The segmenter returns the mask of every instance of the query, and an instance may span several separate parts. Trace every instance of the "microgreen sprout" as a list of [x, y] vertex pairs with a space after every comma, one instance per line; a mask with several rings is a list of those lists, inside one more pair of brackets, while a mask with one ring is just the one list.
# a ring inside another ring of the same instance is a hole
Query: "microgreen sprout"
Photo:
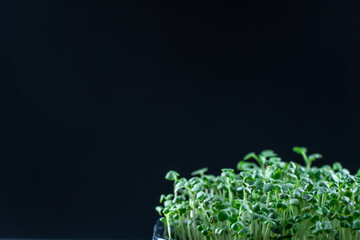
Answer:
[[290, 239], [294, 240], [317, 239], [340, 240], [360, 240], [360, 169], [354, 176], [339, 163], [317, 167], [311, 166], [312, 162], [323, 157], [318, 153], [307, 155], [307, 149], [303, 147], [294, 147], [293, 151], [301, 156], [305, 163], [305, 167], [295, 162], [284, 162], [273, 150], [264, 150], [260, 154], [249, 153], [237, 165], [237, 171], [233, 169], [222, 169], [219, 176], [207, 174], [207, 168], [200, 169], [192, 173], [192, 178], [188, 179], [181, 177], [176, 171], [169, 171], [166, 175], [166, 179], [174, 183], [174, 192], [167, 195], [161, 195], [160, 200], [161, 205], [155, 208], [161, 217], [160, 219], [166, 227], [162, 237], [175, 240], [261, 240]]

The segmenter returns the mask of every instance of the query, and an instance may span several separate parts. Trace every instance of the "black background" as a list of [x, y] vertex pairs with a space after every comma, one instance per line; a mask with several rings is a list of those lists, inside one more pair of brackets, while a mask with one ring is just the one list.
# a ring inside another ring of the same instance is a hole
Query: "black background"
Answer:
[[301, 161], [291, 150], [293, 145], [307, 146], [310, 152], [323, 152], [324, 159], [317, 161], [317, 165], [339, 161], [354, 173], [359, 168], [359, 103], [360, 11], [357, 1], [246, 1], [237, 3], [226, 1], [98, 1], [0, 1], [0, 57], [1, 61], [0, 98], [1, 115], [0, 150], [0, 237], [35, 237], [150, 238], [157, 215], [153, 209], [157, 205], [160, 194], [171, 190], [171, 184], [164, 180], [164, 175], [171, 168], [188, 177], [191, 171], [206, 166], [216, 175], [223, 167], [233, 167], [248, 152], [272, 148], [287, 160]]

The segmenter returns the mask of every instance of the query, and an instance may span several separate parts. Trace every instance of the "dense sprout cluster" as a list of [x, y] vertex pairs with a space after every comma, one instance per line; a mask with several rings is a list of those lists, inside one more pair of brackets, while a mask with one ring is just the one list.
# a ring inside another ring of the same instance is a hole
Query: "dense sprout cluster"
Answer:
[[[284, 162], [271, 150], [264, 151], [259, 154], [250, 153], [245, 156], [244, 160], [239, 162], [237, 166], [238, 173], [233, 169], [222, 169], [221, 176], [207, 175], [206, 168], [195, 171], [191, 179], [181, 178], [176, 171], [167, 172], [166, 179], [174, 182], [174, 193], [161, 196], [160, 202], [163, 205], [156, 208], [165, 226], [164, 237], [170, 239], [189, 240], [212, 239], [216, 240], [235, 239], [257, 240], [274, 239], [330, 239], [347, 240], [360, 239], [360, 197], [359, 192], [360, 172], [352, 176], [347, 169], [343, 168], [340, 163], [334, 163], [332, 167], [328, 165], [320, 167], [310, 167], [313, 161], [322, 157], [320, 153], [308, 155], [305, 147], [294, 147], [294, 151], [302, 156], [306, 164], [305, 166], [292, 162]], [[247, 161], [253, 159], [256, 163]]]

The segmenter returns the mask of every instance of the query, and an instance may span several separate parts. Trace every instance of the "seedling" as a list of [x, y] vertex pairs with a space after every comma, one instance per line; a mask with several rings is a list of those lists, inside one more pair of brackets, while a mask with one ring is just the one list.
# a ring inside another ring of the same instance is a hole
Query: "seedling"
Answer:
[[157, 206], [156, 211], [161, 215], [160, 219], [166, 227], [163, 234], [165, 238], [175, 240], [264, 240], [286, 239], [299, 240], [312, 239], [343, 240], [360, 240], [360, 196], [359, 192], [360, 172], [352, 176], [340, 163], [318, 167], [311, 166], [312, 162], [321, 158], [322, 154], [315, 154], [307, 155], [307, 149], [303, 147], [294, 147], [293, 151], [301, 155], [305, 163], [305, 167], [295, 162], [285, 162], [271, 150], [266, 150], [258, 154], [249, 152], [237, 166], [237, 172], [233, 169], [222, 169], [220, 176], [206, 174], [207, 167], [193, 172], [190, 179], [183, 178], [175, 171], [168, 172], [166, 179], [172, 181], [174, 185], [173, 193], [161, 196], [160, 200], [161, 206]]

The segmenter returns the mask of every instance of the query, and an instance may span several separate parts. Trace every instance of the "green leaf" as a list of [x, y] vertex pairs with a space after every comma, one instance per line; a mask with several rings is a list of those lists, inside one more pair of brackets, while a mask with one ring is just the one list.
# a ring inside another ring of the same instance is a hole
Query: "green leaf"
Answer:
[[302, 155], [302, 154], [306, 154], [307, 150], [307, 148], [303, 147], [299, 147], [295, 146], [297, 147], [293, 147], [293, 150], [294, 152]]
[[338, 171], [342, 169], [342, 167], [341, 163], [337, 162], [336, 161], [333, 165], [333, 169], [334, 171]]
[[280, 193], [279, 196], [280, 199], [286, 199], [284, 200], [290, 199], [290, 195], [285, 193]]
[[191, 190], [194, 192], [198, 192], [202, 190], [202, 184], [200, 183], [196, 184], [195, 184]]
[[274, 179], [280, 179], [281, 177], [282, 170], [279, 168], [278, 169], [271, 173], [271, 177]]
[[201, 199], [200, 200], [205, 198], [206, 196], [205, 192], [201, 191], [199, 191], [196, 196], [197, 199]]
[[290, 239], [291, 239], [293, 235], [287, 234], [289, 235], [284, 235], [276, 238], [277, 240]]
[[247, 161], [245, 160], [248, 160], [252, 158], [256, 160], [258, 160], [258, 158], [254, 152], [249, 152], [251, 153], [246, 154], [243, 159], [243, 160]]
[[320, 220], [320, 216], [318, 215], [313, 215], [310, 219], [311, 222], [314, 223]]
[[251, 174], [247, 172], [241, 172], [240, 175], [241, 176], [245, 179], [251, 177]]
[[238, 236], [242, 238], [243, 237], [248, 233], [248, 227], [244, 226], [238, 233]]
[[291, 161], [290, 163], [289, 161], [289, 169], [294, 169], [295, 171], [296, 167], [296, 164], [295, 163]]
[[260, 188], [259, 189], [264, 187], [264, 181], [262, 180], [257, 180], [258, 181], [255, 181], [254, 185], [256, 188]]
[[215, 229], [215, 234], [218, 235], [222, 235], [223, 231], [224, 233], [224, 228], [219, 227]]
[[264, 156], [260, 155], [258, 160], [257, 160], [260, 165], [265, 165], [266, 163], [266, 158]]
[[208, 234], [208, 231], [204, 229], [204, 230], [201, 231], [201, 234], [205, 236], [209, 235]]
[[322, 195], [322, 194], [327, 193], [328, 189], [323, 187], [320, 187], [317, 192], [317, 194]]
[[185, 181], [179, 181], [175, 186], [174, 192], [175, 191], [176, 192], [183, 188], [185, 185]]
[[348, 175], [346, 181], [347, 183], [351, 184], [356, 182], [356, 181], [354, 177], [350, 175]]
[[311, 232], [316, 235], [321, 233], [323, 229], [322, 226], [321, 222], [320, 221], [316, 222], [315, 227], [315, 229]]
[[292, 178], [297, 179], [299, 178], [295, 175], [296, 174], [289, 173], [287, 175]]
[[294, 189], [294, 184], [288, 183], [284, 184], [281, 185], [283, 190], [286, 191], [288, 191]]
[[340, 182], [340, 179], [338, 178], [339, 177], [334, 174], [330, 175], [330, 176], [329, 180], [333, 182], [338, 183]]
[[360, 220], [358, 219], [356, 219], [353, 223], [353, 228], [359, 230], [360, 230]]
[[231, 229], [237, 232], [238, 231], [240, 231], [243, 227], [242, 223], [238, 222], [235, 223], [234, 222], [231, 226]]
[[334, 198], [333, 199], [332, 198], [328, 204], [333, 207], [337, 205], [338, 203], [338, 199]]
[[226, 213], [228, 212], [224, 210], [220, 210], [218, 213], [218, 217], [219, 221], [224, 221], [228, 219], [229, 217], [228, 213]]
[[276, 166], [282, 170], [285, 168], [286, 164], [285, 162], [279, 162], [275, 164], [277, 165]]
[[162, 212], [163, 208], [162, 206], [157, 206], [155, 209], [158, 213], [161, 217], [162, 216]]
[[240, 171], [252, 171], [259, 168], [255, 163], [251, 162], [240, 161], [237, 165], [237, 168], [236, 169]]
[[180, 175], [175, 171], [172, 170], [170, 171], [166, 174], [165, 179], [169, 180], [170, 181], [174, 181], [178, 179], [176, 178]]
[[295, 224], [289, 223], [285, 225], [285, 230], [287, 230], [291, 229], [294, 225]]
[[279, 226], [275, 226], [270, 228], [272, 232], [276, 234], [280, 234], [282, 230], [281, 227], [282, 226], [277, 225]]
[[305, 193], [306, 194], [303, 194], [302, 198], [307, 201], [310, 201], [311, 200], [313, 196], [309, 194]]
[[269, 214], [268, 217], [270, 219], [277, 219], [278, 218], [278, 214], [274, 212], [273, 212]]
[[192, 172], [191, 175], [193, 176], [198, 175], [202, 175], [200, 176], [204, 175], [204, 173], [208, 171], [208, 168], [204, 167], [206, 168], [202, 168]]
[[322, 154], [316, 153], [309, 155], [309, 157], [308, 157], [310, 161], [316, 161], [314, 160], [319, 159], [323, 157]]
[[167, 195], [162, 194], [160, 198], [160, 201], [159, 202], [161, 203], [165, 200], [166, 196]]
[[350, 201], [350, 199], [348, 197], [344, 196], [342, 198], [342, 202], [347, 203], [351, 202]]
[[327, 182], [323, 181], [319, 181], [318, 184], [319, 187], [322, 187], [329, 188], [329, 186]]
[[304, 191], [302, 188], [296, 188], [293, 192], [293, 197], [295, 198], [299, 198]]
[[349, 228], [351, 225], [346, 219], [345, 221], [341, 221], [340, 224], [341, 227], [345, 228]]
[[252, 220], [258, 220], [262, 221], [265, 220], [265, 217], [259, 214], [252, 214], [251, 217]]
[[344, 214], [346, 215], [350, 215], [352, 211], [349, 207], [345, 207], [344, 210]]
[[282, 188], [280, 184], [274, 184], [273, 187], [274, 190], [281, 190]]
[[353, 215], [355, 219], [356, 218], [359, 218], [360, 216], [360, 210], [355, 210]]
[[252, 213], [252, 211], [249, 206], [248, 204], [242, 204], [240, 208], [242, 212], [243, 211], [246, 211], [250, 213]]
[[279, 157], [270, 157], [269, 160], [269, 162], [273, 164], [277, 163], [281, 161], [281, 158]]
[[174, 195], [173, 194], [169, 194], [164, 198], [167, 200], [171, 200], [172, 199]]
[[278, 155], [274, 152], [275, 151], [268, 149], [270, 150], [265, 150], [261, 152], [261, 155], [265, 157], [274, 157]]
[[276, 208], [280, 210], [283, 210], [284, 211], [288, 209], [288, 206], [286, 204], [279, 202], [278, 204], [277, 202]]
[[251, 194], [251, 192], [250, 188], [244, 188], [245, 191], [249, 194]]
[[275, 186], [271, 183], [266, 183], [263, 188], [264, 191], [266, 192], [270, 192], [274, 187]]
[[259, 212], [261, 208], [260, 203], [257, 203], [252, 206], [252, 210], [255, 212]]
[[293, 205], [299, 205], [299, 200], [295, 198], [291, 198], [293, 199], [290, 199], [290, 204]]

